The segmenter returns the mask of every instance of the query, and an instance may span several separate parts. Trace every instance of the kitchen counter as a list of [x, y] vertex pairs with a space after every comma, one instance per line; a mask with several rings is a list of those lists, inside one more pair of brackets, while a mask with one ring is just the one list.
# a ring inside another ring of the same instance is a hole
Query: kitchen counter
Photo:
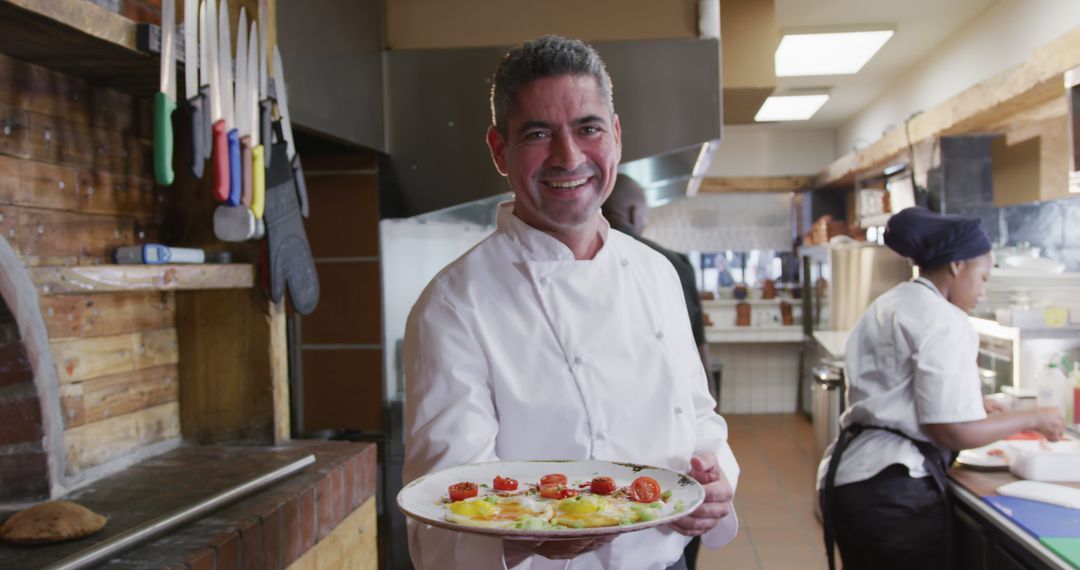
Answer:
[[[960, 554], [966, 561], [975, 556], [983, 557], [982, 563], [965, 564], [964, 568], [1000, 568], [998, 560], [1004, 558], [1009, 560], [1011, 568], [1049, 568], [1067, 570], [1080, 569], [1080, 510], [1068, 509], [997, 495], [996, 488], [1019, 479], [1007, 471], [977, 471], [957, 466], [950, 470], [950, 487], [954, 500], [954, 511], [957, 515], [956, 540], [960, 547]], [[1047, 511], [1033, 515], [1028, 506]], [[1066, 484], [1079, 489], [1080, 484]], [[1060, 520], [1055, 520], [1054, 513], [1060, 515]]]
[[829, 354], [834, 359], [840, 360], [844, 359], [845, 347], [851, 331], [813, 331], [813, 337]]

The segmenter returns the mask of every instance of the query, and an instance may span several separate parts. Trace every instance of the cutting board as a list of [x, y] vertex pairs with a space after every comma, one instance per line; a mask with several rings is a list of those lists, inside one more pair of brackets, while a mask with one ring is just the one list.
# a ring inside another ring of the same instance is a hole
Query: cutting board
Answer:
[[1080, 509], [1073, 509], [1014, 497], [996, 496], [987, 496], [982, 499], [1037, 538], [1080, 538]]
[[1080, 569], [1080, 539], [1076, 538], [1044, 538], [1039, 540], [1048, 548], [1075, 568]]

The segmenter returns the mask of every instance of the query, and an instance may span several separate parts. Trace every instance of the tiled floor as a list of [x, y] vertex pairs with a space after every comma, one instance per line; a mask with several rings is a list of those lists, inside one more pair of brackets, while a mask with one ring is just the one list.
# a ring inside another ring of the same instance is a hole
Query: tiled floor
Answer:
[[821, 528], [813, 513], [814, 481], [817, 462], [813, 456], [813, 432], [810, 422], [800, 414], [762, 414], [758, 415], [726, 415], [730, 431], [730, 442], [741, 467], [741, 473], [734, 503], [741, 523], [739, 533], [734, 542], [719, 550], [701, 549], [697, 566], [701, 570], [725, 569], [752, 570], [818, 570], [826, 568]]

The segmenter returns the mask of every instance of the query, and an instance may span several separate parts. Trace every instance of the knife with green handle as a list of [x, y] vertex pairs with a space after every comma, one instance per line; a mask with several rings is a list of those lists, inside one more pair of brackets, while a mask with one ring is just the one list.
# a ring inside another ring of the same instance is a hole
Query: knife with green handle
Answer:
[[173, 140], [172, 115], [176, 107], [175, 30], [175, 0], [163, 0], [162, 5], [162, 34], [160, 56], [160, 89], [155, 98], [154, 131], [154, 159], [155, 179], [161, 186], [170, 186], [175, 178], [172, 166], [173, 148]]

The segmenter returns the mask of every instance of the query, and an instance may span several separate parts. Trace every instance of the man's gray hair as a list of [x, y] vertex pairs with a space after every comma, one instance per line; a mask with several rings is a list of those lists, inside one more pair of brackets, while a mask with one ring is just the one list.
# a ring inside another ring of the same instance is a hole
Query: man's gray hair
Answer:
[[613, 114], [612, 88], [611, 81], [603, 62], [594, 48], [579, 40], [550, 35], [528, 41], [512, 49], [507, 53], [494, 74], [491, 92], [492, 123], [503, 137], [507, 137], [507, 117], [516, 101], [518, 91], [533, 81], [541, 78], [568, 75], [586, 75], [594, 78], [608, 104], [609, 109]]

